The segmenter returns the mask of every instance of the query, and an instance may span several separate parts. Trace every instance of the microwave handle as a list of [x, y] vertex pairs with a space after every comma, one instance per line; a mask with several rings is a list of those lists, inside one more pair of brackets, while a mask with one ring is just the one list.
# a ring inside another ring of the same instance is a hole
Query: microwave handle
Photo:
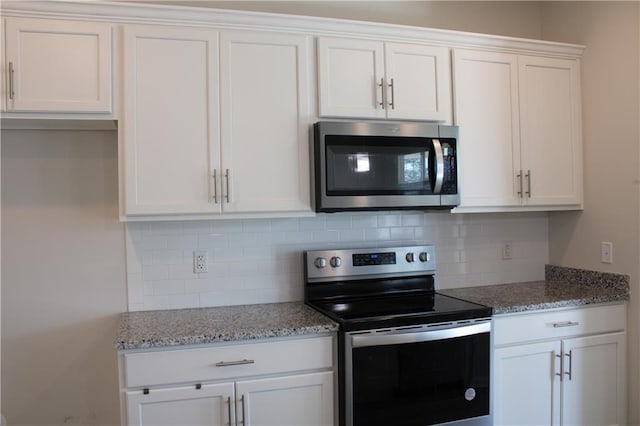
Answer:
[[442, 147], [439, 139], [433, 139], [433, 145], [435, 153], [435, 158], [436, 162], [435, 167], [435, 174], [436, 178], [433, 189], [433, 194], [440, 194], [442, 189], [444, 178], [444, 159]]

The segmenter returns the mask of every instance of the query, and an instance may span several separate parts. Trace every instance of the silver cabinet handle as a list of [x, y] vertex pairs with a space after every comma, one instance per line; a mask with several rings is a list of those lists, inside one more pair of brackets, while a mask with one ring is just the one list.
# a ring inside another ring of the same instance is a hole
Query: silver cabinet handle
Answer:
[[228, 410], [228, 414], [229, 422], [228, 421], [229, 426], [233, 425], [232, 424], [232, 409], [231, 396], [227, 397]]
[[389, 86], [391, 89], [391, 101], [388, 105], [392, 108], [390, 109], [395, 109], [395, 103], [394, 84], [394, 79], [392, 78], [391, 77]]
[[229, 361], [221, 361], [216, 363], [215, 366], [217, 367], [221, 367], [234, 366], [241, 365], [254, 364], [255, 362], [254, 360], [248, 359], [241, 359], [243, 360]]
[[439, 139], [433, 139], [433, 144], [435, 153], [436, 163], [436, 180], [434, 184], [433, 193], [436, 194], [440, 194], [442, 188], [444, 177], [444, 158], [441, 144]]
[[529, 169], [526, 174], [527, 184], [527, 189], [526, 194], [528, 198], [531, 198], [531, 172]]
[[229, 169], [226, 169], [225, 173], [226, 185], [226, 196], [225, 194], [226, 202], [229, 203], [230, 203], [230, 173]]
[[14, 76], [15, 72], [13, 64], [13, 62], [9, 62], [9, 97], [12, 101], [15, 97], [14, 78]]
[[518, 179], [519, 185], [519, 189], [517, 193], [517, 195], [520, 197], [518, 198], [522, 198], [523, 194], [523, 183], [522, 176], [522, 172], [520, 169], [520, 173], [517, 174], [516, 177]]
[[553, 323], [553, 327], [556, 328], [568, 327], [577, 326], [581, 323], [577, 322], [569, 321], [564, 321], [566, 322]]
[[569, 380], [571, 381], [572, 379], [572, 350], [570, 350], [568, 354], [563, 354], [569, 358], [569, 371], [564, 373], [564, 374], [568, 375]]
[[217, 171], [218, 170], [214, 169], [212, 179], [213, 177], [213, 199], [215, 204], [219, 203], [218, 202], [217, 180]]
[[561, 372], [555, 372], [555, 368], [554, 367], [554, 372], [555, 376], [559, 376], [560, 377], [560, 381], [563, 381], [563, 373], [562, 375], [563, 369], [563, 358], [561, 354], [555, 354], [555, 358], [559, 358], [560, 363], [560, 367], [559, 371]]
[[379, 87], [380, 87], [381, 96], [381, 100], [378, 104], [380, 105], [382, 109], [385, 109], [385, 95], [384, 82], [384, 78], [381, 78], [379, 84], [376, 85]]
[[241, 423], [246, 426], [247, 425], [246, 418], [246, 410], [245, 406], [246, 404], [246, 400], [245, 395], [242, 395], [241, 398], [242, 419]]

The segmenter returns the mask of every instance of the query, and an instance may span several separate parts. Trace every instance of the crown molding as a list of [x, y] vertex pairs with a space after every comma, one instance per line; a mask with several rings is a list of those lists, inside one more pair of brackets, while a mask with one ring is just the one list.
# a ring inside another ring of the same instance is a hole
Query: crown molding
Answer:
[[585, 48], [581, 45], [546, 41], [421, 27], [327, 18], [197, 7], [171, 6], [88, 0], [50, 0], [46, 1], [2, 1], [0, 8], [1, 16], [32, 17], [134, 24], [153, 24], [223, 29], [252, 30], [301, 33], [309, 35], [347, 37], [394, 41], [425, 43], [450, 47], [469, 48], [525, 54], [580, 58]]

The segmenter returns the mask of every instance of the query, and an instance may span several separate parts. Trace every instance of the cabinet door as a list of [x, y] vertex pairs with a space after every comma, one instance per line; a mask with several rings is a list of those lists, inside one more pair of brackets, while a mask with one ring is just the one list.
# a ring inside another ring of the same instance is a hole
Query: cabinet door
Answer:
[[399, 119], [432, 120], [451, 122], [451, 94], [450, 59], [449, 48], [408, 44], [386, 43], [385, 47], [387, 91], [387, 118]]
[[225, 178], [223, 187], [224, 199], [223, 210], [227, 212], [270, 212], [311, 211], [309, 172], [309, 57], [308, 40], [307, 36], [245, 32], [229, 32], [221, 34], [221, 111], [222, 169]]
[[520, 56], [519, 61], [519, 70], [521, 113], [522, 168], [525, 174], [529, 174], [525, 182], [526, 190], [530, 195], [527, 199], [528, 205], [580, 205], [582, 201], [581, 105], [580, 94], [579, 67], [577, 60], [570, 60]]
[[319, 116], [377, 118], [386, 118], [383, 102], [383, 86], [381, 82], [384, 77], [384, 46], [382, 42], [352, 39], [328, 38], [319, 38], [317, 43], [318, 53]]
[[459, 126], [459, 181], [461, 196], [461, 207], [508, 206], [518, 206], [521, 202], [518, 192], [521, 191], [518, 175], [520, 168], [520, 132], [519, 125], [517, 56], [508, 54], [462, 50], [454, 50], [454, 74], [455, 124]]
[[235, 418], [235, 413], [231, 405], [234, 398], [234, 388], [232, 383], [202, 385], [199, 390], [194, 386], [158, 389], [151, 389], [149, 393], [145, 394], [141, 391], [126, 391], [127, 417], [128, 426], [220, 426], [234, 424]]
[[305, 374], [292, 376], [237, 382], [236, 387], [236, 392], [241, 401], [236, 406], [238, 419], [246, 426], [282, 426], [286, 425], [305, 426], [326, 426], [333, 425], [333, 373], [329, 372]]
[[609, 334], [571, 339], [563, 341], [563, 351], [565, 355], [564, 369], [565, 373], [563, 384], [563, 405], [562, 424], [567, 426], [590, 425], [626, 425], [625, 418], [625, 333], [613, 333]]
[[5, 27], [6, 35], [6, 57], [5, 70], [8, 74], [7, 93], [7, 111], [45, 112], [78, 112], [109, 113], [112, 109], [111, 86], [112, 88], [111, 29], [110, 24], [17, 18], [7, 18]]
[[125, 204], [124, 215], [152, 214], [209, 213], [220, 210], [220, 198], [214, 177], [219, 159], [217, 71], [217, 33], [206, 30], [149, 26], [124, 26], [124, 109], [120, 123], [121, 148]]
[[496, 349], [494, 356], [494, 389], [493, 400], [494, 424], [499, 425], [559, 425], [560, 415], [559, 403], [560, 399], [560, 379], [555, 375], [561, 371], [558, 357], [561, 353], [561, 341], [548, 342], [522, 345]]

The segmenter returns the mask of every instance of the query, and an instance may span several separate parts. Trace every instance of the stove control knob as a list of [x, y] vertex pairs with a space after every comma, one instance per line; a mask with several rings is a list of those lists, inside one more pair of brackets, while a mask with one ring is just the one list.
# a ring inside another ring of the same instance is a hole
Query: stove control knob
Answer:
[[340, 257], [336, 256], [335, 256], [330, 259], [330, 265], [335, 268], [338, 267], [340, 267], [342, 264], [342, 260]]
[[319, 257], [314, 260], [314, 266], [315, 264], [316, 268], [321, 269], [326, 267], [327, 263], [326, 259], [322, 257]]
[[415, 254], [411, 252], [408, 252], [405, 257], [406, 261], [410, 263], [415, 262]]
[[429, 262], [431, 258], [430, 253], [426, 252], [421, 252], [419, 255], [419, 260], [422, 262]]

